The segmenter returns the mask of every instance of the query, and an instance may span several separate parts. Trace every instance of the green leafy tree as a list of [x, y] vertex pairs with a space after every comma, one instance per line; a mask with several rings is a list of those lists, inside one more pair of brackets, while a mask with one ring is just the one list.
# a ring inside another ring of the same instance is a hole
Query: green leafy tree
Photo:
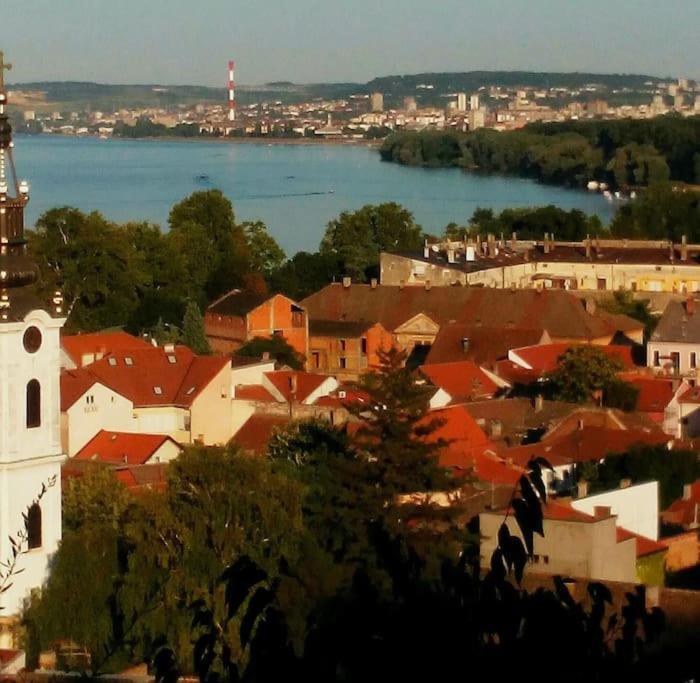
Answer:
[[269, 234], [265, 225], [262, 221], [257, 221], [253, 222], [244, 222], [242, 225], [245, 235], [250, 257], [251, 268], [255, 271], [263, 274], [267, 277], [273, 271], [279, 268], [285, 260], [285, 253], [281, 248], [273, 237]]
[[598, 303], [602, 308], [613, 314], [622, 314], [644, 323], [647, 338], [652, 334], [658, 322], [658, 317], [653, 314], [650, 309], [650, 301], [646, 299], [635, 299], [632, 292], [622, 291], [615, 292], [611, 297], [602, 299]]
[[186, 307], [182, 327], [182, 343], [191, 349], [194, 353], [202, 355], [211, 354], [211, 349], [206, 334], [204, 324], [204, 319], [198, 306], [195, 302], [189, 301]]
[[331, 282], [339, 279], [343, 274], [343, 267], [335, 255], [328, 253], [312, 253], [300, 251], [271, 273], [268, 279], [271, 290], [283, 293], [293, 299], [298, 301], [317, 291]]
[[174, 206], [169, 215], [170, 231], [168, 235], [176, 251], [184, 257], [186, 274], [185, 287], [188, 297], [203, 304], [233, 288], [244, 284], [244, 275], [250, 271], [250, 256], [243, 227], [236, 224], [232, 204], [219, 190], [197, 191]]
[[268, 354], [268, 357], [275, 360], [278, 364], [283, 365], [295, 370], [300, 370], [304, 368], [305, 362], [304, 356], [298, 352], [281, 336], [275, 335], [271, 337], [256, 337], [242, 345], [235, 353], [238, 355], [255, 358], [262, 358], [264, 354]]
[[605, 390], [618, 381], [617, 374], [623, 367], [621, 361], [607, 355], [599, 349], [591, 345], [578, 345], [570, 348], [560, 357], [557, 368], [546, 375], [556, 399], [573, 403], [581, 403], [601, 399]]
[[370, 273], [377, 269], [379, 262], [379, 256], [382, 251], [416, 250], [422, 247], [424, 237], [421, 227], [415, 223], [413, 216], [409, 211], [395, 203], [387, 203], [376, 206], [368, 205], [354, 212], [344, 212], [336, 219], [329, 222], [320, 246], [321, 254], [333, 255], [341, 263], [344, 273], [359, 281], [365, 281]]

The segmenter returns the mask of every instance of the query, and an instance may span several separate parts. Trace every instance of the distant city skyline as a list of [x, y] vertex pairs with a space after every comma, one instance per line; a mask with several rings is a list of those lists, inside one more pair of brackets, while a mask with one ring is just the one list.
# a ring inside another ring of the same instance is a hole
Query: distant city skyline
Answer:
[[664, 4], [647, 0], [587, 0], [586, 4], [567, 0], [439, 0], [431, 6], [417, 0], [362, 0], [342, 4], [319, 0], [268, 0], [264, 5], [248, 0], [204, 0], [196, 4], [182, 0], [122, 0], [119, 4], [102, 0], [4, 0], [0, 46], [14, 66], [8, 82], [68, 80], [127, 83], [196, 84], [225, 87], [227, 59], [237, 60], [237, 81], [248, 85], [286, 79], [297, 83], [354, 81], [362, 83], [376, 76], [442, 71], [499, 70], [618, 72], [700, 79], [700, 45], [696, 39], [700, 20], [700, 3], [695, 0], [672, 0]]

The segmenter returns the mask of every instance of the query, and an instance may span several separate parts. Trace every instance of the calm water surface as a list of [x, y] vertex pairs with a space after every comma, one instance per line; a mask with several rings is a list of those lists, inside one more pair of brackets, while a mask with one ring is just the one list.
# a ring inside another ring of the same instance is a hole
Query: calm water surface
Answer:
[[95, 138], [35, 137], [17, 136], [15, 153], [19, 176], [30, 181], [31, 199], [28, 209], [28, 226], [44, 211], [55, 206], [70, 205], [85, 211], [97, 210], [113, 221], [150, 220], [166, 228], [169, 207], [195, 190], [220, 188], [233, 202], [238, 220], [261, 219], [289, 254], [301, 249], [316, 250], [327, 222], [342, 211], [355, 209], [369, 203], [396, 201], [411, 210], [418, 221], [427, 231], [438, 232], [451, 221], [464, 224], [477, 206], [496, 208], [554, 204], [566, 209], [577, 208], [597, 214], [607, 223], [615, 209], [599, 195], [541, 185], [527, 180], [469, 175], [454, 169], [427, 170], [380, 162], [378, 151], [365, 147], [322, 145], [276, 145], [236, 143], [100, 140]]

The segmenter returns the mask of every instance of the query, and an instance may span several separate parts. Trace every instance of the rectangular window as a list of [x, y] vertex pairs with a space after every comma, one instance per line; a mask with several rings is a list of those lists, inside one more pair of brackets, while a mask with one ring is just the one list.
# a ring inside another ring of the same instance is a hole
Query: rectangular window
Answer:
[[318, 352], [312, 352], [312, 361], [313, 367], [317, 369], [320, 368], [320, 353]]
[[697, 366], [696, 352], [691, 352], [690, 355], [690, 367], [694, 370]]
[[653, 354], [653, 363], [654, 367], [659, 367], [660, 365], [660, 352], [658, 351], [654, 351]]
[[368, 346], [366, 337], [362, 337], [361, 340], [361, 353], [366, 356], [367, 352]]
[[344, 352], [345, 350], [346, 352], [347, 344], [346, 339], [341, 339], [339, 340], [340, 346], [340, 350]]
[[129, 356], [125, 356], [124, 360], [126, 365], [128, 366], [132, 366], [133, 364], [133, 358]]
[[680, 369], [680, 353], [678, 352], [671, 352], [670, 356], [674, 371], [677, 375]]
[[292, 327], [302, 327], [304, 323], [303, 312], [292, 307]]
[[341, 357], [339, 360], [339, 365], [341, 369], [345, 369], [347, 366], [345, 357]]

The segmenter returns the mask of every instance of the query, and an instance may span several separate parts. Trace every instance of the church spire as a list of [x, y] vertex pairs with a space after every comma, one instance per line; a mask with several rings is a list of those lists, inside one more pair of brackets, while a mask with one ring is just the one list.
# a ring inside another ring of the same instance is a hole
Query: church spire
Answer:
[[6, 289], [25, 286], [37, 280], [37, 267], [26, 255], [26, 241], [24, 233], [24, 209], [29, 200], [29, 188], [26, 182], [18, 180], [13, 155], [12, 127], [7, 111], [8, 97], [3, 75], [13, 67], [4, 61], [4, 53], [0, 50], [0, 287], [3, 292], [2, 299], [6, 298]]

